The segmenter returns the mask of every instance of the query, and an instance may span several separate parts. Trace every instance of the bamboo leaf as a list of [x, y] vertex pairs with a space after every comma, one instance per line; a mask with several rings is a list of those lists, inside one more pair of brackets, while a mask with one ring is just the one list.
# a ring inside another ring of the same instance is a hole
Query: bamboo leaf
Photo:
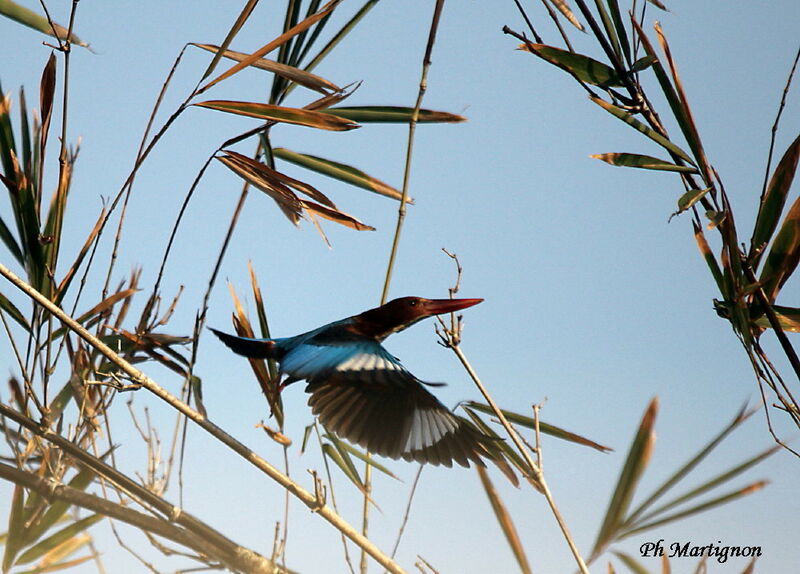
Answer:
[[583, 26], [577, 19], [574, 15], [569, 6], [565, 0], [550, 0], [551, 3], [574, 27], [581, 31], [585, 30]]
[[234, 23], [231, 27], [221, 45], [221, 48], [217, 48], [211, 61], [201, 77], [201, 81], [208, 77], [216, 68], [219, 62], [224, 55], [232, 41], [239, 32], [246, 21], [248, 20], [259, 0], [248, 0]]
[[541, 44], [527, 43], [519, 46], [520, 50], [531, 52], [545, 60], [571, 73], [581, 81], [601, 87], [618, 87], [622, 84], [614, 69], [607, 65], [584, 55]]
[[[506, 461], [511, 462], [519, 470], [532, 486], [541, 492], [543, 491], [541, 484], [534, 478], [535, 474], [533, 470], [516, 450], [504, 440], [469, 407], [462, 405], [464, 409], [474, 424], [482, 433], [491, 438], [493, 442], [487, 448], [494, 456], [493, 461], [515, 487], [519, 487], [519, 480], [516, 475]], [[503, 463], [498, 463], [498, 461], [503, 461]], [[500, 452], [493, 452], [496, 450]]]
[[196, 92], [198, 95], [204, 92], [217, 83], [235, 74], [270, 52], [287, 42], [297, 35], [304, 31], [331, 12], [342, 0], [330, 0], [320, 11], [305, 19], [262, 47], [209, 82]]
[[645, 155], [629, 153], [606, 153], [590, 155], [591, 158], [598, 159], [614, 166], [623, 167], [628, 167], [652, 170], [688, 173], [697, 173], [697, 168], [690, 166], [682, 166], [653, 157]]
[[[326, 112], [333, 115], [359, 123], [393, 123], [408, 124], [412, 119], [414, 108], [397, 106], [354, 106], [352, 107], [340, 107], [328, 108]], [[417, 119], [417, 123], [458, 123], [466, 121], [466, 117], [452, 113], [425, 109], [420, 109]]]
[[774, 301], [783, 285], [794, 272], [800, 259], [800, 197], [798, 197], [793, 204], [786, 216], [775, 238], [765, 261], [760, 278], [764, 291], [770, 303]]
[[[300, 85], [324, 94], [341, 92], [343, 90], [331, 82], [321, 77], [305, 71], [301, 69], [268, 59], [260, 58], [251, 63], [252, 67], [274, 73]], [[224, 50], [221, 56], [236, 61], [242, 61], [249, 56], [243, 53], [231, 50]], [[208, 51], [216, 53], [220, 48], [212, 44], [201, 44], [193, 43], [192, 45]]]
[[[630, 67], [631, 63], [631, 49], [628, 40], [628, 32], [623, 24], [622, 13], [619, 7], [618, 0], [607, 0], [610, 16], [614, 27], [615, 38], [619, 45], [626, 62]], [[644, 68], [637, 68], [635, 63], [631, 68], [632, 72], [640, 71]]]
[[681, 505], [699, 497], [709, 491], [733, 479], [762, 461], [773, 454], [782, 447], [777, 445], [767, 449], [748, 459], [728, 470], [712, 478], [682, 495], [652, 510], [648, 513], [643, 515], [636, 520], [630, 520], [626, 522], [626, 526], [631, 530], [635, 530], [639, 529], [642, 523], [650, 521]]
[[672, 81], [678, 96], [681, 114], [680, 118], [685, 137], [696, 159], [696, 163], [701, 169], [700, 173], [706, 185], [711, 187], [713, 180], [712, 171], [707, 161], [706, 155], [688, 101], [667, 41], [659, 23], [655, 22], [654, 27], [672, 77]]
[[[273, 379], [268, 372], [267, 366], [264, 360], [259, 359], [247, 358], [252, 370], [270, 408], [271, 413], [275, 415], [280, 427], [282, 427], [283, 421], [283, 413], [281, 400], [277, 389], [278, 379]], [[237, 335], [251, 338], [256, 337], [245, 312], [236, 294], [232, 284], [227, 283], [234, 307], [233, 323]]]
[[623, 523], [630, 504], [641, 476], [649, 462], [655, 440], [655, 434], [653, 429], [658, 408], [658, 400], [654, 398], [649, 404], [644, 414], [627, 456], [592, 551], [592, 556], [596, 556], [615, 538], [620, 527]]
[[93, 228], [87, 237], [75, 260], [65, 274], [58, 286], [56, 302], [59, 305], [67, 293], [70, 285], [77, 271], [98, 235], [102, 227], [106, 212], [105, 208], [103, 208]]
[[650, 572], [630, 555], [622, 552], [614, 551], [613, 554], [634, 574], [650, 574]]
[[784, 208], [787, 196], [793, 182], [800, 155], [800, 136], [798, 136], [787, 149], [779, 162], [772, 175], [761, 199], [758, 213], [751, 240], [749, 255], [750, 262], [753, 269], [757, 269], [766, 244], [770, 241], [777, 227]]
[[688, 154], [668, 139], [634, 117], [630, 113], [599, 98], [593, 96], [589, 99], [616, 117], [643, 134], [670, 152], [689, 163], [694, 163]]
[[758, 481], [751, 484], [690, 508], [642, 525], [632, 530], [623, 532], [619, 535], [619, 539], [623, 539], [648, 530], [698, 514], [711, 509], [737, 500], [762, 489], [768, 484], [768, 481]]
[[[64, 517], [65, 513], [69, 510], [70, 504], [63, 501], [57, 500], [50, 505], [46, 512], [35, 522], [31, 524], [26, 533], [25, 540], [25, 546], [29, 545], [37, 540], [49, 529]], [[69, 481], [68, 486], [80, 491], [85, 491], [87, 487], [91, 484], [95, 476], [95, 472], [91, 469], [87, 467], [82, 467], [78, 473]], [[102, 461], [112, 452], [109, 450], [100, 457]]]
[[369, 456], [346, 442], [339, 440], [333, 433], [327, 432], [322, 436], [336, 444], [337, 449], [344, 450], [349, 454], [354, 456], [366, 464], [394, 479], [400, 480], [397, 476], [392, 473], [388, 468], [376, 461], [375, 457]]
[[[539, 425], [540, 432], [558, 438], [593, 448], [601, 452], [605, 452], [612, 451], [612, 448], [599, 444], [586, 438], [556, 426], [544, 422], [540, 420]], [[532, 417], [528, 417], [517, 413], [501, 409], [501, 411], [508, 420], [514, 424], [518, 424], [527, 428], [534, 429], [535, 425]], [[464, 404], [469, 407], [485, 414], [491, 415], [495, 413], [488, 405], [472, 401], [468, 401]]]
[[331, 443], [323, 443], [322, 448], [323, 454], [330, 459], [361, 492], [365, 492], [364, 486], [352, 461], [345, 453], [344, 457], [341, 452]]
[[3, 560], [3, 573], [7, 572], [14, 565], [16, 556], [21, 549], [23, 544], [23, 536], [25, 529], [25, 492], [23, 487], [19, 485], [15, 485], [12, 497], [11, 506], [8, 519], [8, 527]]
[[[772, 304], [772, 308], [776, 315], [783, 330], [791, 332], [800, 332], [800, 309], [780, 306]], [[761, 328], [770, 328], [772, 327], [767, 317], [763, 314], [753, 322]]]
[[[1, 217], [0, 220], [0, 239], [5, 245], [14, 258], [20, 265], [24, 266], [24, 258], [21, 250], [17, 242], [12, 233]], [[5, 182], [4, 176], [0, 173], [0, 178]]]
[[18, 564], [24, 564], [37, 559], [49, 552], [70, 541], [74, 541], [78, 535], [105, 517], [100, 514], [94, 514], [79, 520], [71, 524], [31, 547], [22, 554], [17, 561]]
[[287, 188], [292, 188], [329, 207], [335, 209], [335, 205], [329, 198], [312, 186], [308, 184], [290, 177], [271, 168], [267, 165], [247, 157], [231, 150], [222, 150], [226, 157], [232, 160], [239, 164], [248, 166], [262, 178], [272, 187], [279, 187], [291, 193]]
[[374, 231], [376, 228], [363, 223], [357, 219], [339, 210], [329, 208], [310, 201], [301, 200], [304, 207], [307, 211], [355, 230], [361, 231], [363, 230]]
[[510, 515], [491, 481], [485, 468], [476, 464], [476, 469], [480, 478], [483, 487], [486, 493], [498, 522], [502, 530], [520, 568], [520, 571], [526, 574], [531, 574], [532, 571], [518, 534]]
[[[48, 566], [41, 566], [20, 572], [17, 574], [43, 574], [65, 570], [72, 568], [95, 558], [94, 553], [71, 560], [52, 562], [56, 559], [51, 559], [50, 554], [44, 558], [51, 564]], [[87, 534], [76, 539], [69, 541], [60, 547], [54, 550], [53, 555], [73, 552], [81, 546], [85, 545], [91, 539]]]
[[0, 292], [0, 308], [5, 312], [16, 322], [28, 332], [30, 332], [30, 326], [27, 320], [15, 305]]
[[225, 152], [227, 154], [216, 158], [240, 177], [272, 198], [278, 205], [290, 221], [296, 225], [299, 221], [302, 213], [302, 206], [298, 197], [284, 185], [275, 185], [264, 175], [263, 164], [252, 159], [237, 153]]
[[651, 67], [657, 60], [653, 57], [648, 55], [640, 58], [631, 66], [631, 72], [640, 72], [645, 70]]
[[[677, 92], [665, 70], [649, 39], [633, 15], [631, 15], [631, 23], [645, 51], [646, 55], [651, 61], [654, 74], [678, 124], [684, 137], [691, 144], [692, 143], [691, 128], [685, 115], [685, 111]], [[696, 150], [692, 148], [696, 156]]]
[[728, 425], [727, 425], [702, 448], [698, 453], [682, 466], [631, 513], [626, 519], [625, 524], [630, 526], [659, 499], [690, 473], [704, 459], [735, 429], [748, 419], [754, 411], [748, 411], [745, 404], [740, 409]]
[[393, 199], [400, 200], [402, 196], [400, 191], [354, 167], [330, 160], [307, 154], [298, 153], [284, 148], [273, 148], [273, 156], [313, 171]]
[[[66, 39], [68, 32], [66, 28], [55, 23], [51, 24], [46, 17], [40, 15], [10, 0], [0, 0], [0, 14], [23, 25], [48, 35], [55, 37], [54, 30], [60, 39]], [[73, 33], [69, 38], [71, 43], [84, 47], [89, 45], [82, 41]]]
[[678, 201], [678, 210], [677, 214], [681, 213], [691, 208], [696, 203], [702, 199], [706, 194], [713, 189], [709, 187], [704, 189], [690, 189], [681, 196]]
[[361, 127], [356, 123], [328, 113], [297, 108], [292, 108], [261, 103], [223, 100], [210, 100], [204, 102], [200, 102], [192, 105], [242, 116], [258, 118], [263, 120], [274, 121], [333, 131], [345, 131]]
[[[258, 284], [254, 269], [253, 270], [252, 262], [248, 261], [248, 271], [251, 282], [251, 288], [253, 295], [257, 314], [259, 321], [259, 325], [262, 338], [270, 339], [271, 336], [264, 303], [262, 293]], [[267, 364], [270, 380], [279, 380], [278, 367], [275, 359], [268, 359]], [[276, 401], [281, 407], [281, 417], [276, 416], [280, 427], [283, 427], [282, 410], [282, 401], [279, 393]]]
[[[138, 289], [132, 288], [118, 291], [109, 296], [86, 312], [77, 317], [76, 321], [85, 325], [89, 323], [94, 319], [99, 317], [121, 300], [133, 295]], [[51, 341], [55, 340], [69, 330], [65, 326], [58, 329], [54, 330], [50, 338]]]

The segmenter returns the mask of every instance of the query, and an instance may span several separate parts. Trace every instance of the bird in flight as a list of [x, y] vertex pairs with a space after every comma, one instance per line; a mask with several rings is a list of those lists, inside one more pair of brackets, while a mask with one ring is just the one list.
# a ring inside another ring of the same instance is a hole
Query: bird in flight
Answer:
[[483, 299], [447, 299], [433, 300], [416, 297], [402, 297], [381, 306], [292, 337], [267, 339], [245, 338], [210, 329], [235, 353], [251, 358], [272, 359], [278, 362], [281, 374], [287, 377], [282, 386], [301, 380], [308, 382], [305, 391], [310, 394], [308, 404], [324, 426], [341, 437], [374, 453], [392, 458], [451, 467], [453, 461], [468, 468], [470, 461], [483, 466], [482, 458], [492, 459], [505, 473], [513, 475], [504, 460], [486, 447], [496, 440], [480, 432], [471, 421], [456, 415], [424, 387], [442, 385], [422, 381], [405, 369], [397, 358], [388, 352], [381, 343], [389, 336], [431, 316], [458, 311], [480, 303]]

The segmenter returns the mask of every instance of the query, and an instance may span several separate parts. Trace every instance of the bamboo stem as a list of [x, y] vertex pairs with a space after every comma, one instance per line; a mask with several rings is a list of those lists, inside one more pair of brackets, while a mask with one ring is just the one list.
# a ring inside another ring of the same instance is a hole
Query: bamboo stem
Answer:
[[518, 450], [534, 473], [534, 478], [541, 487], [541, 491], [545, 497], [579, 568], [581, 574], [589, 574], [588, 569], [578, 550], [565, 522], [559, 511], [545, 480], [543, 473], [539, 465], [535, 463], [529, 452], [522, 443], [518, 435], [506, 418], [502, 411], [497, 405], [492, 398], [458, 345], [449, 345], [456, 355], [492, 410], [499, 420]]

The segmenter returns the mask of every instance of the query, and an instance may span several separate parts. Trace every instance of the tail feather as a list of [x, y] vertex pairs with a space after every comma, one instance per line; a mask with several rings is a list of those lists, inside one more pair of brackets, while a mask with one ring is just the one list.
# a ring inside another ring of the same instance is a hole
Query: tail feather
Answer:
[[249, 358], [264, 359], [276, 358], [275, 353], [275, 345], [274, 341], [266, 339], [255, 339], [231, 335], [215, 329], [209, 328], [221, 341], [233, 351], [238, 354]]

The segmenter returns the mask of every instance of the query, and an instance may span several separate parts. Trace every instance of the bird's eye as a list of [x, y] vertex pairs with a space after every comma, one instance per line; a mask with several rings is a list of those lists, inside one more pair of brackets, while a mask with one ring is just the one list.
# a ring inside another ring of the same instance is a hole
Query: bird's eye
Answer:
[[408, 302], [409, 306], [414, 307], [416, 306], [418, 302], [415, 300], [413, 299]]

